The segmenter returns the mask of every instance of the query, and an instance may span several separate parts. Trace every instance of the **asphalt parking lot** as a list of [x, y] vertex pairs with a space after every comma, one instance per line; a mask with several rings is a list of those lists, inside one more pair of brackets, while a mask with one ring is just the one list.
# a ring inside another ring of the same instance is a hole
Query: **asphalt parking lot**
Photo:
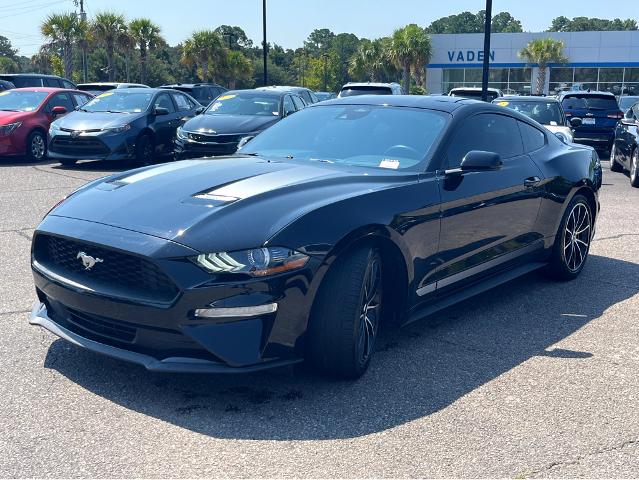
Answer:
[[0, 477], [197, 477], [201, 476], [356, 477], [408, 476], [465, 477], [638, 477], [639, 469], [639, 189], [632, 189], [626, 176], [610, 172], [606, 161], [601, 196], [602, 210], [587, 266], [578, 280], [557, 284], [533, 273], [403, 329], [383, 331], [371, 369], [356, 382], [337, 382], [317, 377], [299, 368], [242, 376], [214, 376], [151, 374], [142, 368], [81, 350], [26, 322], [34, 297], [29, 262], [30, 239], [34, 227], [55, 202], [84, 182], [126, 166], [120, 164], [86, 163], [70, 169], [46, 163], [35, 165], [17, 163], [0, 166], [0, 240], [1, 244], [0, 347]]

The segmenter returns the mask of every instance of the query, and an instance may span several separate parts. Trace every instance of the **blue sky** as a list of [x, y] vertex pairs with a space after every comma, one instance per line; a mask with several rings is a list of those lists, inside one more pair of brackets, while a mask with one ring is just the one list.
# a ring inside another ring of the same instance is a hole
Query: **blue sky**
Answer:
[[[291, 48], [298, 47], [313, 29], [326, 27], [335, 32], [351, 32], [361, 37], [373, 38], [390, 34], [396, 28], [412, 22], [426, 27], [433, 19], [467, 10], [475, 12], [483, 8], [486, 2], [481, 0], [267, 0], [269, 41]], [[84, 0], [89, 15], [105, 9], [114, 9], [125, 13], [128, 18], [147, 16], [161, 26], [166, 39], [173, 45], [188, 37], [192, 31], [204, 28], [213, 28], [221, 24], [239, 25], [258, 45], [261, 40], [261, 0]], [[546, 29], [554, 17], [561, 15], [571, 17], [580, 15], [604, 18], [629, 17], [638, 12], [636, 0], [615, 0], [611, 2], [588, 0], [565, 1], [549, 0], [493, 0], [493, 12], [508, 11], [523, 22], [524, 31], [538, 31]], [[39, 25], [49, 12], [74, 10], [73, 0], [0, 0], [0, 34], [9, 38], [22, 54], [29, 56], [36, 52], [42, 40], [39, 34]]]

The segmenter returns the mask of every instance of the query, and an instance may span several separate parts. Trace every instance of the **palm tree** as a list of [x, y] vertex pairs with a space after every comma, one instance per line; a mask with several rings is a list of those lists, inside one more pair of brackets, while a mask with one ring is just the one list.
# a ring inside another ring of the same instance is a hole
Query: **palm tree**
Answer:
[[49, 45], [61, 48], [63, 59], [65, 77], [71, 78], [73, 71], [73, 47], [75, 42], [80, 35], [82, 30], [82, 25], [77, 15], [71, 11], [66, 13], [50, 14], [41, 25], [41, 34], [51, 40]]
[[130, 75], [130, 63], [131, 55], [134, 50], [136, 46], [136, 41], [132, 34], [128, 28], [120, 37], [119, 44], [123, 51], [125, 64], [125, 78], [127, 83], [131, 82]]
[[213, 30], [201, 30], [193, 33], [191, 37], [185, 41], [182, 54], [182, 62], [190, 66], [195, 65], [197, 69], [201, 70], [201, 79], [205, 82], [209, 80], [211, 71], [210, 67], [211, 63], [217, 64], [223, 61], [225, 58], [224, 52], [225, 48], [221, 36]]
[[542, 94], [545, 85], [546, 71], [549, 63], [565, 63], [569, 60], [563, 53], [564, 45], [562, 41], [551, 38], [541, 38], [530, 41], [518, 54], [529, 64], [538, 64], [538, 70], [536, 88], [536, 94]]
[[230, 90], [236, 89], [236, 83], [238, 79], [249, 79], [253, 71], [253, 66], [251, 62], [242, 52], [235, 50], [229, 50], [224, 64], [225, 76]]
[[403, 75], [404, 90], [408, 95], [410, 88], [411, 72], [424, 68], [431, 58], [432, 52], [430, 39], [424, 30], [415, 24], [410, 24], [402, 28], [394, 31], [389, 47], [388, 55], [390, 59], [397, 67], [402, 69]]
[[380, 81], [383, 77], [389, 61], [387, 54], [387, 48], [384, 47], [388, 39], [376, 39], [372, 41], [363, 40], [350, 60], [349, 71], [350, 75], [357, 78], [365, 78], [371, 82]]
[[150, 20], [146, 18], [139, 18], [131, 21], [129, 25], [129, 31], [136, 44], [139, 48], [140, 54], [140, 82], [144, 84], [147, 82], [147, 72], [148, 52], [154, 50], [158, 46], [165, 43], [164, 39], [160, 34], [161, 28], [155, 24]]
[[117, 67], [115, 61], [115, 53], [116, 47], [120, 46], [123, 42], [123, 38], [127, 33], [127, 28], [125, 19], [123, 15], [114, 12], [106, 11], [97, 13], [92, 24], [93, 35], [98, 42], [103, 45], [106, 51], [107, 59], [107, 68], [109, 81], [115, 81], [117, 77]]

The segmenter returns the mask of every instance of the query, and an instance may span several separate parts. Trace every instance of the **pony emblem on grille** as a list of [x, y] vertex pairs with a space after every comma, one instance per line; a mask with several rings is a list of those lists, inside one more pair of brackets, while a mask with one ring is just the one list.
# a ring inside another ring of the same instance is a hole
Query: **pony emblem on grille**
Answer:
[[103, 259], [91, 256], [82, 251], [77, 254], [76, 258], [81, 260], [85, 270], [90, 270], [98, 263], [103, 263]]

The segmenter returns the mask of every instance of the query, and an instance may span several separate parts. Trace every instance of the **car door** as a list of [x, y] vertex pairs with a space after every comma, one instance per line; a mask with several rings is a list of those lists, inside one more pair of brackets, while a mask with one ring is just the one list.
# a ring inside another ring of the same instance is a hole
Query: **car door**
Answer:
[[177, 109], [180, 115], [180, 125], [181, 125], [196, 115], [196, 106], [195, 101], [193, 101], [186, 95], [182, 93], [178, 92], [171, 92], [174, 101]]
[[55, 118], [59, 118], [65, 114], [54, 116], [52, 112], [53, 108], [57, 106], [61, 106], [66, 109], [67, 113], [72, 111], [75, 109], [75, 105], [72, 99], [71, 93], [67, 92], [62, 92], [56, 94], [50, 98], [45, 107], [44, 112], [47, 117], [49, 122], [53, 121]]
[[615, 131], [615, 159], [627, 168], [630, 168], [630, 161], [632, 150], [636, 142], [638, 133], [637, 130], [637, 123], [639, 116], [639, 106], [634, 106], [628, 110], [621, 121], [617, 125]]
[[507, 264], [516, 261], [543, 246], [540, 235], [535, 232], [536, 221], [542, 198], [541, 180], [542, 174], [540, 170], [526, 153], [517, 120], [510, 116], [493, 113], [480, 113], [464, 120], [449, 144], [445, 156], [446, 169], [457, 169], [465, 155], [472, 150], [491, 151], [500, 154], [503, 164], [499, 170], [449, 173], [440, 170], [441, 214], [442, 218], [438, 257], [440, 263], [429, 283], [436, 282], [437, 291], [441, 292], [458, 287]]
[[169, 92], [162, 92], [155, 97], [154, 104], [154, 108], [165, 108], [169, 113], [165, 115], [154, 115], [153, 125], [154, 125], [156, 148], [160, 153], [166, 152], [173, 149], [173, 141], [177, 127], [180, 125], [180, 112], [178, 112]]

